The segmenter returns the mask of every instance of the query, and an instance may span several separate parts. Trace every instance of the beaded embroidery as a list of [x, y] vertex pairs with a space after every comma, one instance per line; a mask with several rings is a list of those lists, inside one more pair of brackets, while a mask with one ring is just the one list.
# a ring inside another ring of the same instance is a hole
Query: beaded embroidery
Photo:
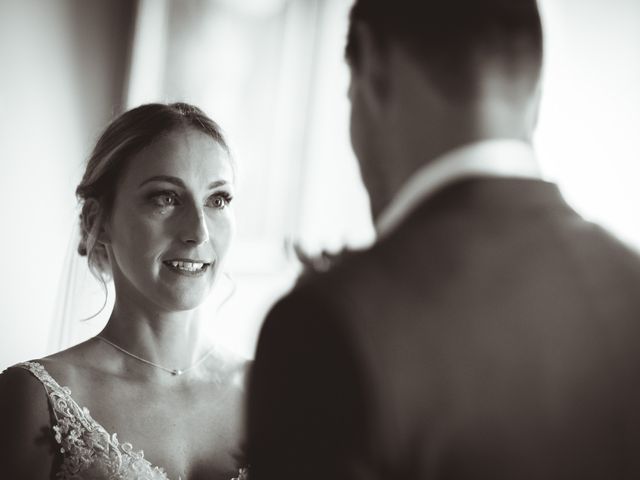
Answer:
[[[49, 374], [43, 366], [36, 362], [25, 362], [14, 366], [28, 370], [44, 385], [56, 422], [53, 428], [55, 439], [60, 446], [63, 460], [60, 470], [55, 476], [61, 480], [80, 480], [88, 478], [110, 480], [169, 480], [163, 468], [154, 466], [144, 458], [143, 450], [135, 451], [129, 442], [120, 443], [115, 433], [111, 435], [91, 417], [89, 410], [85, 407], [81, 407], [72, 399], [70, 388], [60, 386]], [[241, 469], [238, 477], [230, 480], [248, 480], [248, 469]]]

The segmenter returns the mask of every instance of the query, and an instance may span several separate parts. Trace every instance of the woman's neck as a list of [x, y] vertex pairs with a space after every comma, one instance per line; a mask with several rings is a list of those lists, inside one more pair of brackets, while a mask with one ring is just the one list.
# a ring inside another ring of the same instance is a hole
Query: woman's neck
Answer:
[[[174, 312], [162, 312], [145, 309], [128, 304], [119, 304], [117, 300], [107, 325], [99, 335], [132, 354], [155, 364], [172, 369], [184, 369], [198, 361], [207, 351], [205, 325], [197, 310]], [[117, 352], [120, 356], [127, 357], [123, 352]], [[128, 360], [136, 361], [130, 355]]]

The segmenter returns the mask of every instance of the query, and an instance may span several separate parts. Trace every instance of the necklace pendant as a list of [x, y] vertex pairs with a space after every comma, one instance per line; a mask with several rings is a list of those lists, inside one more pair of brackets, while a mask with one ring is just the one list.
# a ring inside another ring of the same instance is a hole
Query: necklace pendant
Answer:
[[169, 373], [174, 376], [179, 376], [201, 364], [205, 360], [206, 360], [213, 351], [213, 348], [212, 348], [196, 362], [189, 366], [185, 367], [185, 370], [177, 369], [170, 369], [147, 360], [136, 355], [126, 350], [98, 334], [95, 338], [99, 339], [125, 354], [141, 362], [154, 367], [162, 370]]

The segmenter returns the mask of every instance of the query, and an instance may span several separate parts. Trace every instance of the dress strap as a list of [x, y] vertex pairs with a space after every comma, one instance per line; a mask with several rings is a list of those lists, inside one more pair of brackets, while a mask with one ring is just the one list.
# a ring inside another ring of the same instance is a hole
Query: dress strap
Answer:
[[93, 428], [92, 422], [88, 411], [78, 405], [71, 395], [71, 391], [68, 387], [60, 385], [48, 372], [42, 364], [34, 361], [21, 362], [14, 367], [22, 368], [28, 371], [40, 381], [44, 387], [55, 418], [58, 424], [71, 421], [85, 428]]
[[[122, 462], [122, 455], [117, 448], [111, 448], [111, 442], [117, 442], [116, 434], [111, 438], [104, 428], [93, 420], [88, 409], [79, 406], [72, 396], [69, 388], [61, 385], [50, 375], [42, 364], [32, 361], [27, 361], [14, 366], [27, 370], [43, 384], [56, 421], [52, 427], [55, 439], [60, 446], [60, 451], [64, 459], [57, 477], [63, 480], [74, 480], [83, 478], [80, 473], [93, 464], [98, 455], [106, 456], [107, 467], [112, 468], [109, 463], [112, 454], [115, 470]], [[103, 478], [116, 478], [106, 474]]]

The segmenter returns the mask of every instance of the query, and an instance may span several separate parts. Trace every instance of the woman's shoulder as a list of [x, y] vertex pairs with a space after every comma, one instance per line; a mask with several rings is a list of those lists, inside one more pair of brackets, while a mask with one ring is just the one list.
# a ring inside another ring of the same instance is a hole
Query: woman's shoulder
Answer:
[[[225, 432], [234, 432], [228, 438], [230, 450], [238, 465], [245, 465], [246, 456], [244, 449], [246, 442], [246, 403], [247, 389], [251, 360], [231, 350], [216, 348], [214, 359], [211, 363], [213, 367], [210, 371], [213, 375], [215, 387], [211, 390], [216, 399], [215, 404], [217, 408], [208, 410], [219, 419], [224, 419], [224, 426], [219, 425]], [[241, 474], [238, 478], [245, 478]]]
[[230, 418], [239, 418], [242, 422], [244, 410], [244, 405], [247, 387], [249, 370], [251, 362], [247, 358], [242, 356], [231, 350], [216, 348], [215, 353], [209, 365], [209, 372], [210, 378], [215, 386], [212, 391], [218, 396], [218, 408], [227, 412]]
[[28, 401], [38, 396], [42, 396], [46, 400], [46, 395], [43, 385], [33, 373], [30, 373], [29, 365], [36, 365], [39, 363], [29, 362], [26, 362], [9, 367], [0, 376], [0, 401], [3, 405], [8, 402], [23, 401]]
[[52, 366], [65, 365], [72, 365], [82, 363], [91, 357], [91, 353], [96, 347], [96, 341], [94, 337], [75, 345], [42, 358], [38, 362]]
[[22, 424], [27, 421], [49, 425], [51, 420], [48, 396], [50, 392], [61, 389], [63, 385], [67, 385], [67, 380], [75, 376], [75, 371], [81, 363], [86, 346], [81, 344], [45, 357], [13, 365], [0, 374], [0, 417], [5, 416], [7, 412], [12, 412], [14, 421], [20, 420]]
[[88, 369], [100, 369], [100, 359], [96, 352], [96, 348], [97, 344], [94, 338], [88, 340], [37, 360], [56, 381], [63, 385], [75, 386], [79, 377], [85, 378], [84, 372]]
[[26, 362], [10, 367], [0, 374], [0, 415], [4, 417], [8, 413], [15, 415], [26, 413], [39, 413], [48, 419], [47, 396], [45, 388], [42, 382], [36, 373], [37, 367], [42, 365], [37, 361], [32, 362]]
[[247, 379], [252, 361], [233, 350], [223, 346], [217, 345], [212, 348], [212, 361], [211, 363], [214, 367], [218, 381], [222, 380], [226, 384], [235, 389], [243, 390]]
[[19, 366], [13, 366], [4, 371], [0, 376], [0, 463], [3, 467], [0, 473], [4, 475], [11, 472], [10, 478], [48, 478], [57, 447], [51, 428], [51, 421], [47, 394], [43, 384], [34, 374]]

